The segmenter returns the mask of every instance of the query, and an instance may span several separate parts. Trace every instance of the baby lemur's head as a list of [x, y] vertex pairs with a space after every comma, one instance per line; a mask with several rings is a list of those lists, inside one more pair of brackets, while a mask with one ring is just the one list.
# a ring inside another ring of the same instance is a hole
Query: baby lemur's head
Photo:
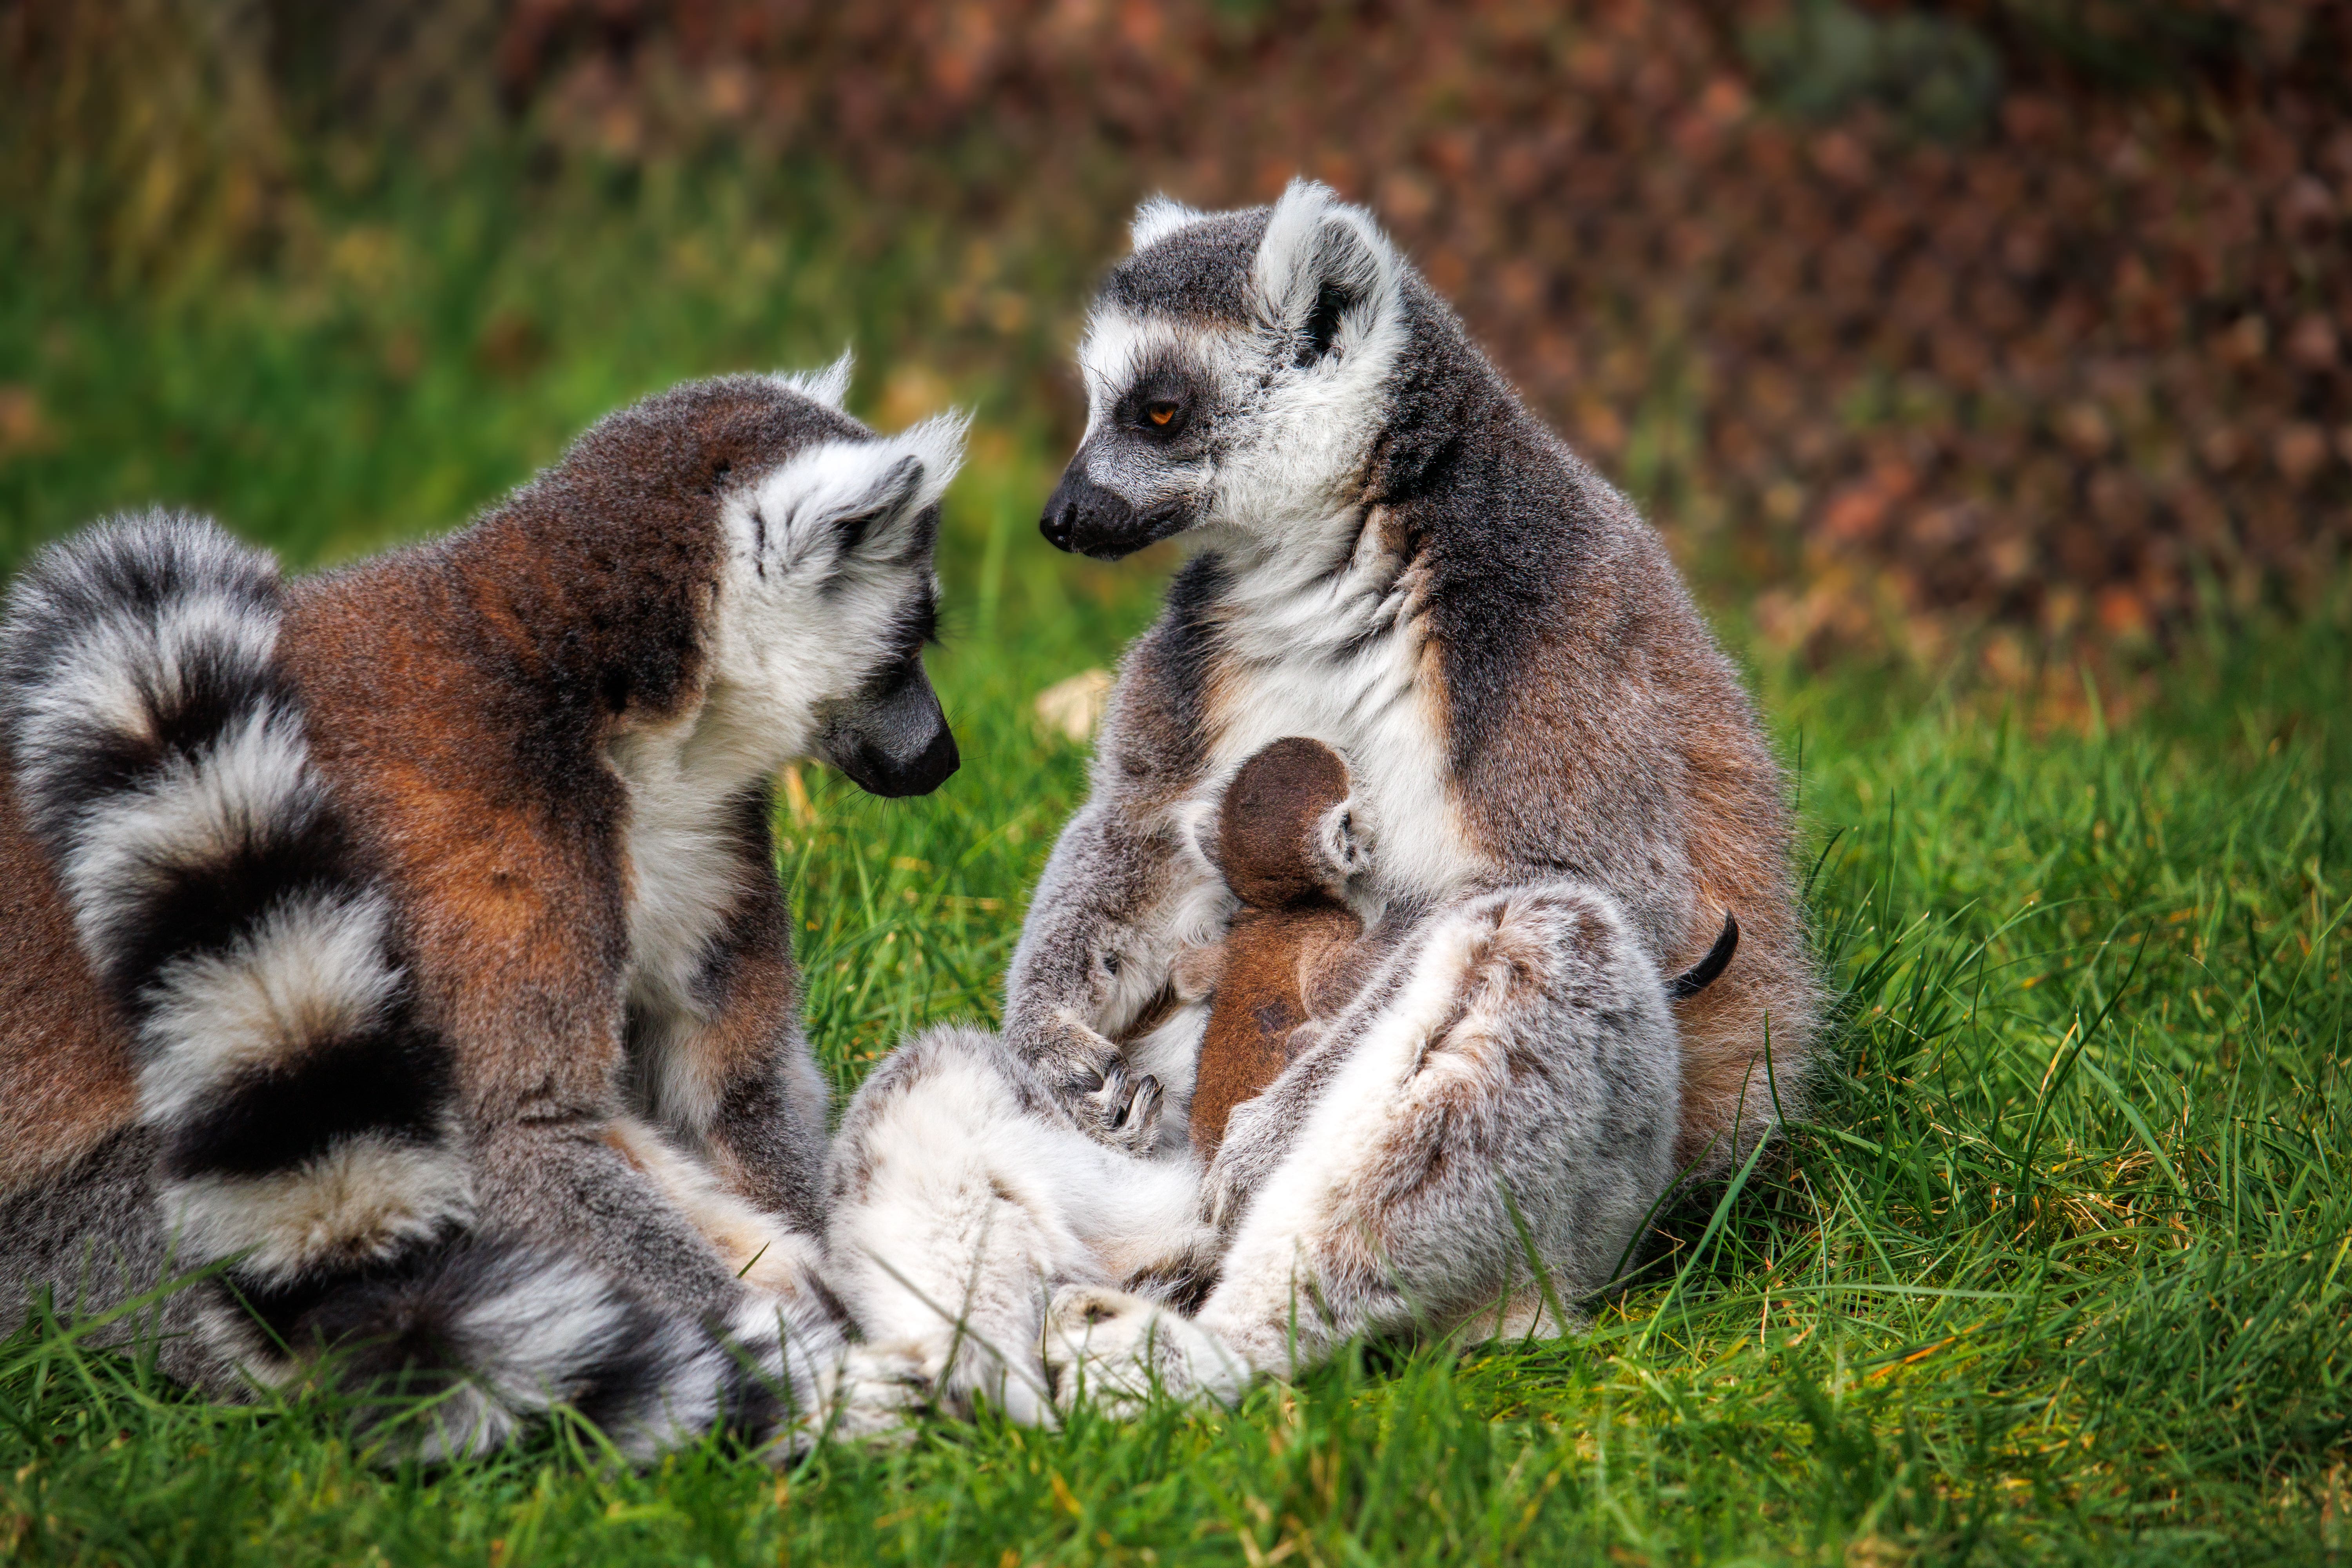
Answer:
[[1332, 820], [1349, 797], [1349, 775], [1343, 761], [1330, 747], [1301, 736], [1275, 741], [1246, 762], [1224, 792], [1219, 814], [1219, 859], [1227, 885], [1246, 907], [1269, 910], [1337, 901], [1341, 891], [1330, 840], [1345, 825]]
[[803, 755], [829, 762], [873, 794], [924, 794], [955, 771], [958, 750], [921, 662], [937, 618], [938, 585], [933, 563], [941, 495], [960, 465], [966, 421], [950, 414], [883, 436], [843, 411], [850, 368], [846, 357], [829, 371], [807, 375], [732, 375], [686, 384], [607, 416], [514, 502], [537, 573], [558, 580], [551, 595], [635, 660], [603, 674], [612, 710], [665, 722], [692, 695], [701, 700], [697, 745], [724, 745], [751, 777]]

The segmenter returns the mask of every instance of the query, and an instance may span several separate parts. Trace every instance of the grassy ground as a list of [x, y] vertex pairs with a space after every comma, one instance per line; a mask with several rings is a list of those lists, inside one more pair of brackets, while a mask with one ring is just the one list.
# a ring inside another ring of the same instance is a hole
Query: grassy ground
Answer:
[[[37, 1331], [0, 1344], [0, 1557], [29, 1563], [589, 1563], [1532, 1562], [2296, 1561], [2326, 1558], [2352, 1535], [2347, 1336], [2352, 1291], [2352, 1086], [2344, 1076], [2352, 785], [2347, 634], [2325, 625], [2196, 643], [2112, 726], [2095, 689], [2062, 714], [1875, 671], [1762, 671], [1769, 710], [1801, 776], [1814, 912], [1847, 1020], [1818, 1115], [1714, 1203], [1667, 1218], [1674, 1244], [1573, 1342], [1369, 1352], [1221, 1415], [1164, 1408], [1125, 1428], [1082, 1418], [1055, 1433], [934, 1422], [903, 1452], [825, 1451], [782, 1476], [717, 1443], [639, 1474], [608, 1469], [573, 1432], [461, 1469], [374, 1471], [325, 1408], [216, 1409]], [[462, 205], [425, 217], [355, 225], [330, 245], [353, 247], [310, 293], [242, 288], [128, 313], [31, 275], [0, 298], [0, 346], [34, 412], [0, 452], [0, 562], [95, 508], [158, 494], [206, 505], [307, 562], [445, 523], [514, 479], [599, 407], [677, 374], [829, 354], [862, 285], [814, 259], [629, 237], [578, 263]], [[1150, 615], [1158, 561], [1115, 572], [1052, 556], [1030, 529], [1055, 455], [1026, 397], [984, 386], [975, 463], [950, 500], [950, 643], [932, 662], [968, 761], [936, 797], [885, 805], [821, 775], [780, 816], [819, 1047], [845, 1089], [907, 1027], [991, 1010], [1028, 888], [1084, 783], [1084, 752], [1029, 721], [1039, 688], [1108, 658]], [[890, 423], [943, 387], [870, 365], [859, 402]], [[761, 240], [760, 224], [703, 213], [698, 232]]]

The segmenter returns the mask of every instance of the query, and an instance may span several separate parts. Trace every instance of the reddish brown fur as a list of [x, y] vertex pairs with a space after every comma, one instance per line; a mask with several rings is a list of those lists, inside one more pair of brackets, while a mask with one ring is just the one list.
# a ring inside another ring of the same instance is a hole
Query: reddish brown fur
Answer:
[[[788, 412], [765, 398], [731, 398], [719, 382], [661, 420], [612, 420], [584, 438], [562, 464], [475, 528], [439, 544], [296, 584], [278, 648], [309, 702], [315, 758], [399, 887], [431, 1012], [467, 1048], [460, 1079], [477, 1118], [594, 1116], [608, 1103], [622, 1052], [620, 986], [626, 960], [625, 792], [604, 758], [616, 728], [673, 717], [699, 699], [702, 626], [719, 568], [719, 535], [709, 521], [717, 466], [749, 463], [783, 443], [779, 420], [823, 421], [822, 436], [849, 435], [856, 427], [803, 404]], [[713, 1080], [729, 1079], [794, 1000], [787, 927], [764, 907], [757, 953], [740, 958], [741, 1019], [698, 1042], [728, 1059], [709, 1064]]]
[[1223, 965], [1198, 1060], [1189, 1121], [1192, 1144], [1203, 1163], [1214, 1157], [1232, 1109], [1259, 1093], [1288, 1066], [1296, 1027], [1330, 1008], [1329, 991], [1364, 928], [1330, 889], [1314, 844], [1323, 816], [1348, 795], [1348, 773], [1338, 755], [1319, 743], [1294, 736], [1274, 742], [1247, 762], [1228, 786], [1220, 808], [1220, 862], [1228, 885], [1242, 905], [1229, 926]]
[[85, 963], [47, 856], [26, 828], [5, 754], [0, 752], [0, 1103], [8, 1109], [0, 1124], [0, 1197], [26, 1189], [85, 1156], [132, 1120], [137, 1108], [129, 1035]]
[[[601, 426], [558, 468], [472, 530], [438, 544], [295, 584], [278, 652], [306, 697], [315, 760], [398, 894], [428, 1020], [467, 1047], [457, 1057], [460, 1096], [491, 1166], [532, 1157], [499, 1151], [501, 1131], [519, 1127], [595, 1129], [615, 1108], [625, 1058], [624, 995], [627, 961], [625, 792], [604, 756], [620, 726], [665, 721], [700, 700], [703, 621], [717, 579], [719, 536], [709, 521], [712, 469], [777, 449], [772, 403], [727, 398], [721, 383], [680, 416]], [[699, 1079], [720, 1087], [721, 1113], [709, 1133], [716, 1167], [746, 1199], [811, 1222], [814, 1194], [788, 1191], [770, 1161], [723, 1145], [760, 1134], [734, 1086], [756, 1079], [798, 998], [788, 931], [761, 820], [745, 842], [746, 897], [719, 938], [732, 950], [718, 1020], [683, 1043]], [[832, 421], [804, 404], [792, 417]]]
[[[380, 567], [341, 574], [299, 587], [278, 646], [311, 705], [311, 739], [318, 765], [379, 853], [406, 910], [429, 1016], [450, 1037], [470, 1042], [458, 1058], [461, 1089], [476, 1121], [603, 1114], [620, 1064], [619, 994], [625, 926], [614, 839], [622, 807], [618, 781], [585, 774], [576, 816], [520, 785], [514, 769], [484, 763], [514, 748], [495, 671], [450, 644], [488, 628], [505, 643], [517, 628], [505, 616], [470, 616], [434, 577]], [[518, 664], [532, 657], [528, 645], [513, 649]]]

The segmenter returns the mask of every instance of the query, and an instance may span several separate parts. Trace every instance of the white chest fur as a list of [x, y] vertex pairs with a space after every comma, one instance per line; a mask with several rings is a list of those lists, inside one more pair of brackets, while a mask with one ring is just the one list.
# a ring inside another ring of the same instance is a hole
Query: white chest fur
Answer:
[[[1436, 900], [1460, 889], [1486, 868], [1463, 826], [1451, 784], [1442, 710], [1428, 641], [1412, 611], [1412, 588], [1368, 524], [1339, 561], [1261, 562], [1238, 577], [1228, 595], [1215, 686], [1210, 694], [1208, 764], [1177, 813], [1188, 826], [1207, 820], [1239, 766], [1265, 746], [1286, 736], [1305, 736], [1332, 746], [1349, 763], [1353, 797], [1370, 824], [1373, 874], [1360, 912], [1373, 918], [1391, 898]], [[1171, 963], [1189, 942], [1213, 940], [1232, 905], [1207, 860], [1188, 856], [1193, 875], [1170, 888], [1157, 924], [1165, 951], [1156, 956]], [[1160, 1077], [1181, 1104], [1188, 1100], [1207, 1006], [1197, 1004], [1181, 1008], [1128, 1048], [1134, 1068]], [[1183, 1140], [1171, 1117], [1171, 1148]]]
[[1333, 746], [1349, 763], [1353, 794], [1370, 823], [1374, 888], [1380, 897], [1440, 898], [1457, 890], [1485, 867], [1463, 825], [1450, 778], [1443, 703], [1424, 620], [1415, 614], [1412, 582], [1382, 544], [1376, 519], [1358, 528], [1344, 563], [1263, 561], [1238, 575], [1231, 591], [1218, 685], [1211, 707], [1210, 765], [1194, 795], [1199, 803], [1213, 803], [1243, 763], [1265, 746], [1286, 736], [1303, 736]]
[[614, 767], [629, 788], [627, 914], [631, 953], [626, 999], [642, 1023], [641, 1057], [634, 1065], [649, 1111], [666, 1123], [698, 1132], [716, 1112], [719, 1085], [708, 1082], [692, 1052], [672, 1048], [680, 1035], [707, 1021], [709, 1006], [697, 994], [697, 983], [714, 938], [744, 893], [747, 871], [735, 814], [741, 794], [765, 773], [773, 743], [731, 721], [728, 704], [716, 697], [685, 720], [616, 735], [609, 751]]

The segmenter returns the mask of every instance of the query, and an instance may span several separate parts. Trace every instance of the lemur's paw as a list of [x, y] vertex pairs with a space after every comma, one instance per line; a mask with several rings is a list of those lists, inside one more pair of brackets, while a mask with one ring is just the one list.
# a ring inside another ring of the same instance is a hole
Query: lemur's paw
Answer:
[[1072, 1108], [1083, 1130], [1109, 1147], [1138, 1157], [1150, 1153], [1157, 1146], [1163, 1098], [1162, 1087], [1155, 1076], [1135, 1076], [1121, 1058], [1113, 1058], [1100, 1072], [1100, 1088], [1078, 1093]]
[[1335, 892], [1343, 890], [1349, 881], [1370, 868], [1374, 839], [1371, 820], [1363, 802], [1351, 795], [1326, 811], [1318, 824], [1312, 847], [1324, 879]]
[[913, 1440], [913, 1418], [927, 1406], [932, 1388], [918, 1354], [897, 1347], [861, 1345], [846, 1346], [837, 1360], [816, 1374], [814, 1400], [803, 1415], [781, 1429], [764, 1454], [772, 1463], [783, 1464], [803, 1456], [823, 1439], [870, 1447], [894, 1446]]
[[1117, 1046], [1066, 1009], [1055, 1016], [1050, 1028], [1035, 1040], [1019, 1045], [1033, 1056], [1063, 1108], [1081, 1131], [1108, 1147], [1131, 1154], [1150, 1152], [1156, 1145], [1160, 1096], [1157, 1079], [1134, 1076]]
[[1250, 1368], [1213, 1332], [1145, 1298], [1102, 1287], [1069, 1286], [1058, 1291], [1048, 1312], [1044, 1348], [1048, 1382], [1057, 1405], [1066, 1411], [1084, 1402], [1116, 1418], [1127, 1419], [1141, 1412], [1155, 1390], [1179, 1400], [1209, 1398], [1228, 1405], [1237, 1403], [1251, 1379]]

